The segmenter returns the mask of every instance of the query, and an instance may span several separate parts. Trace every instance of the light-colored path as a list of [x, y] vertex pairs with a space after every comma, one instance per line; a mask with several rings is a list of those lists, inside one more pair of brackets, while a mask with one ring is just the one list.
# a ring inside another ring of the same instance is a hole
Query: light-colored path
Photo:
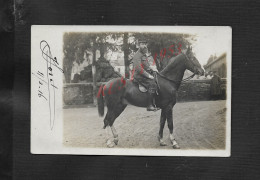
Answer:
[[[225, 149], [225, 136], [226, 120], [225, 116], [226, 112], [226, 101], [199, 101], [197, 102], [193, 102], [177, 103], [173, 109], [174, 134], [177, 141], [182, 149]], [[166, 122], [164, 130], [164, 139], [168, 146], [160, 147], [157, 139], [159, 129], [160, 111], [156, 112], [147, 112], [146, 109], [132, 106], [128, 106], [122, 114], [115, 121], [114, 125], [119, 135], [119, 141], [118, 148], [161, 148], [170, 149], [169, 131]], [[106, 147], [105, 141], [106, 137], [105, 130], [102, 129], [103, 125], [103, 117], [98, 117], [97, 108], [93, 107], [89, 107], [87, 108], [78, 108], [64, 109], [64, 143], [66, 146], [81, 147]]]

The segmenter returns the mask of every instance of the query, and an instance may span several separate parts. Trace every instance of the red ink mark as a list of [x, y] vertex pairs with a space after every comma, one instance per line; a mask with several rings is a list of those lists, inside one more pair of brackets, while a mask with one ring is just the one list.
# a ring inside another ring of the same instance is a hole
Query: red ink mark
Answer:
[[166, 52], [166, 48], [164, 48], [160, 51], [161, 61], [164, 59]]
[[142, 64], [140, 64], [141, 69], [140, 74], [143, 74], [144, 70], [144, 65]]
[[[126, 81], [122, 76], [121, 79], [121, 83], [124, 84], [120, 87], [119, 85], [118, 89], [120, 90], [122, 88], [126, 85]], [[120, 83], [120, 82], [119, 81], [119, 83]]]
[[181, 54], [181, 49], [182, 45], [183, 44], [179, 43], [178, 50], [178, 54]]
[[112, 87], [113, 83], [112, 81], [109, 88], [109, 90], [108, 94], [111, 95], [112, 91]]
[[121, 76], [121, 81], [123, 84], [124, 87], [126, 83], [126, 80], [122, 77]]
[[154, 66], [156, 63], [157, 53], [155, 53], [153, 64]]
[[[103, 86], [101, 85], [98, 92], [97, 97], [98, 99], [100, 96], [101, 92], [104, 93], [103, 90]], [[103, 94], [103, 96], [104, 96], [104, 95]]]
[[135, 73], [135, 68], [133, 68], [133, 70], [131, 72], [131, 77], [130, 81], [133, 81], [134, 71]]
[[106, 85], [104, 85], [102, 93], [102, 94], [104, 98], [105, 94], [104, 92], [106, 88]]
[[120, 90], [121, 86], [120, 88], [120, 80], [118, 78], [117, 83], [118, 90]]
[[[161, 59], [160, 61], [162, 61], [166, 55], [167, 50], [168, 49], [164, 48], [160, 51], [160, 55]], [[169, 50], [173, 56], [174, 53], [174, 49], [175, 45], [171, 45], [169, 48]], [[133, 81], [134, 71], [135, 73], [135, 68], [134, 68], [130, 71], [131, 73], [130, 81]], [[156, 65], [157, 55], [158, 55], [156, 52], [153, 58], [153, 65]], [[141, 67], [140, 74], [143, 74], [144, 72], [144, 66], [141, 62], [140, 67]], [[182, 46], [180, 42], [178, 48], [179, 53], [181, 53], [181, 48]], [[128, 74], [125, 74], [126, 79], [128, 76]], [[166, 57], [170, 58], [171, 56], [169, 55]], [[146, 58], [146, 62], [147, 61], [150, 59]], [[178, 54], [175, 53], [176, 57]], [[136, 68], [139, 68], [137, 65]]]
[[[172, 56], [174, 52], [174, 49], [170, 49], [176, 45], [172, 45], [169, 47], [169, 51], [171, 51]], [[168, 57], [170, 57], [169, 55]]]
[[[121, 83], [124, 85], [120, 87], [120, 80], [117, 81], [117, 85], [118, 89], [119, 90], [125, 86], [126, 85], [126, 81], [123, 76], [122, 78], [121, 76]], [[97, 98], [99, 98], [102, 91], [103, 98], [105, 96], [104, 92], [106, 88], [106, 85], [102, 86], [104, 87], [100, 86], [99, 92], [98, 90]], [[161, 61], [163, 60], [166, 54], [167, 49], [165, 48], [163, 48], [160, 52]], [[130, 81], [133, 81], [134, 77], [135, 68], [134, 68], [129, 72], [131, 72], [131, 76]], [[153, 58], [153, 65], [157, 64], [156, 63], [157, 58], [157, 54], [156, 52]], [[181, 49], [182, 45], [183, 44], [179, 43], [178, 50], [178, 54], [175, 53], [175, 55], [177, 55], [181, 53]], [[171, 45], [169, 48], [169, 50], [173, 56], [174, 53], [174, 49], [171, 49], [176, 45]], [[144, 72], [144, 66], [141, 62], [140, 66], [141, 68], [140, 74], [143, 74]], [[108, 95], [112, 94], [112, 87], [113, 83], [110, 84]], [[41, 73], [37, 73], [41, 76], [43, 76], [43, 74]], [[128, 76], [128, 74], [125, 74], [126, 79]], [[52, 70], [50, 66], [49, 68], [50, 72]], [[41, 91], [40, 92], [39, 96], [42, 96]], [[147, 63], [148, 62], [148, 58], [146, 58]], [[169, 54], [168, 57], [171, 57]], [[138, 66], [135, 67], [138, 68]], [[51, 73], [50, 75], [52, 75]], [[52, 79], [51, 80], [52, 82]]]

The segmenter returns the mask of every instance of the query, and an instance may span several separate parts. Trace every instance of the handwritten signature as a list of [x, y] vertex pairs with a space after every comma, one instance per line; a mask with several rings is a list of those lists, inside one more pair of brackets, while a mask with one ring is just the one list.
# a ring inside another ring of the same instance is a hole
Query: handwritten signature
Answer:
[[[54, 126], [56, 113], [55, 108], [56, 104], [55, 97], [55, 92], [58, 88], [55, 84], [54, 68], [58, 69], [61, 73], [64, 73], [63, 69], [60, 67], [57, 58], [52, 56], [50, 45], [44, 40], [43, 39], [40, 43], [40, 48], [42, 55], [43, 60], [45, 60], [46, 64], [46, 75], [40, 71], [39, 70], [36, 74], [32, 73], [34, 76], [38, 78], [39, 82], [38, 92], [38, 96], [39, 98], [43, 98], [48, 102], [49, 114], [49, 119], [50, 129], [52, 130]], [[43, 92], [43, 86], [46, 86], [47, 92]]]

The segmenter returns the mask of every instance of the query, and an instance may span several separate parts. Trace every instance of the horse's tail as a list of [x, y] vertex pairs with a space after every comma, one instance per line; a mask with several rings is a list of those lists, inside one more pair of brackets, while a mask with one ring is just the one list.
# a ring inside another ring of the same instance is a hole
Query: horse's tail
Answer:
[[103, 117], [104, 115], [104, 105], [103, 90], [103, 85], [101, 85], [98, 92], [97, 98], [98, 110], [99, 116]]

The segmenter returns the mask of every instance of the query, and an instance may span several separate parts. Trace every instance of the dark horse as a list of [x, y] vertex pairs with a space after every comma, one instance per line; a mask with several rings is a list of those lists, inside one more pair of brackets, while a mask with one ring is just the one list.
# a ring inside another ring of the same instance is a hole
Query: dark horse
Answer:
[[[158, 75], [158, 94], [155, 98], [155, 103], [157, 107], [161, 108], [160, 127], [158, 139], [161, 146], [167, 145], [163, 140], [163, 129], [167, 118], [167, 122], [170, 133], [170, 139], [172, 143], [173, 148], [179, 148], [179, 147], [173, 135], [173, 118], [172, 111], [173, 107], [176, 103], [176, 93], [180, 85], [184, 75], [185, 70], [187, 69], [191, 71], [195, 74], [203, 75], [204, 71], [201, 67], [199, 62], [189, 47], [187, 51], [177, 56], [170, 59], [167, 65]], [[130, 80], [127, 80], [123, 78], [115, 78], [100, 87], [98, 94], [98, 111], [100, 116], [104, 116], [104, 104], [106, 103], [108, 109], [106, 115], [104, 119], [104, 127], [107, 131], [108, 138], [107, 139], [107, 146], [112, 147], [118, 143], [118, 135], [113, 125], [115, 120], [124, 110], [128, 104], [140, 107], [147, 107], [147, 100], [148, 94], [140, 91], [135, 83]], [[109, 130], [106, 126], [110, 126], [113, 134], [113, 140], [111, 141], [109, 137]]]

